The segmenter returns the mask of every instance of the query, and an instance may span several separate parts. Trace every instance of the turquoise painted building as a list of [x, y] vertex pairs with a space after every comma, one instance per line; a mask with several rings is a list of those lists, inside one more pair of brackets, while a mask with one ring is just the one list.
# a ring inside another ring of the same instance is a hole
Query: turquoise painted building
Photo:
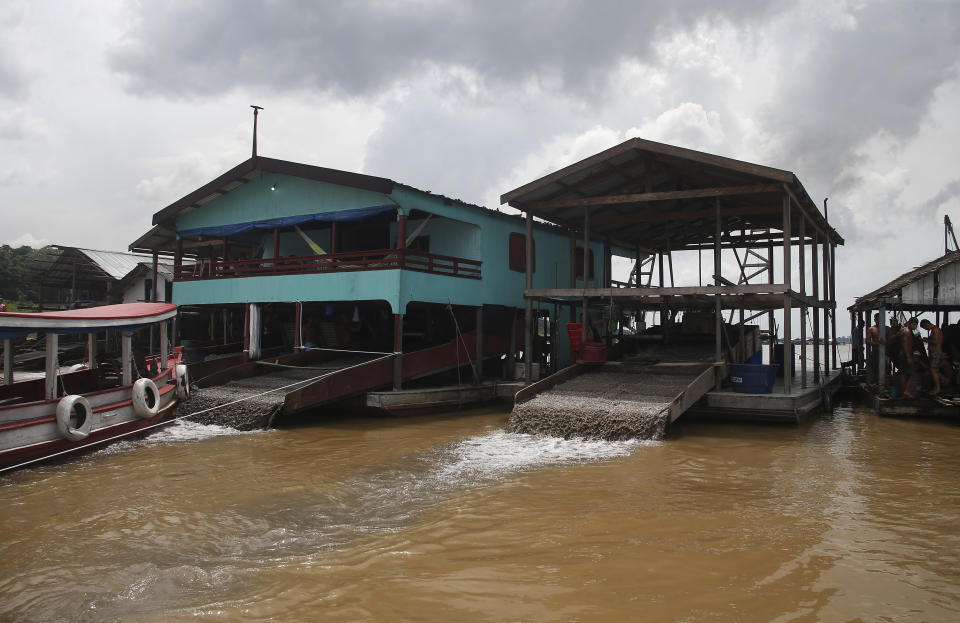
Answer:
[[[526, 274], [525, 219], [431, 193], [382, 178], [255, 156], [154, 214], [152, 229], [129, 248], [174, 257], [173, 301], [187, 311], [182, 336], [192, 342], [226, 345], [243, 341], [245, 348], [273, 345], [296, 348], [305, 343], [398, 350], [425, 347], [475, 329], [513, 334], [522, 315]], [[561, 227], [534, 222], [533, 288], [602, 287], [610, 283], [610, 245], [592, 243], [588, 261], [592, 268], [584, 281], [582, 238]], [[552, 368], [569, 360], [565, 336], [558, 340], [555, 327], [569, 320], [569, 313], [549, 304], [537, 311], [538, 332], [552, 347], [539, 349]]]

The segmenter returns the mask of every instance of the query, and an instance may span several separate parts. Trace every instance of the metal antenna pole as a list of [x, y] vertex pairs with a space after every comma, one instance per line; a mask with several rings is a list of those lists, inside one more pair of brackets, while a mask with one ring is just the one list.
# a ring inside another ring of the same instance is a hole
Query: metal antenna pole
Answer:
[[255, 105], [250, 105], [254, 113], [253, 139], [252, 150], [252, 157], [257, 157], [257, 118], [259, 110], [263, 110], [263, 108]]
[[944, 238], [945, 254], [949, 252], [948, 233], [953, 242], [954, 250], [960, 250], [960, 244], [959, 246], [952, 226], [952, 223], [948, 215], [944, 215]]

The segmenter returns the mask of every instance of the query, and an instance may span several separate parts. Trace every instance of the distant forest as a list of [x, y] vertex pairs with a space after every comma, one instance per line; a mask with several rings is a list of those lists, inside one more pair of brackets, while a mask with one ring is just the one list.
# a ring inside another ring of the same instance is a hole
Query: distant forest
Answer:
[[27, 303], [36, 303], [38, 299], [39, 275], [40, 271], [46, 268], [59, 255], [60, 251], [54, 247], [49, 246], [37, 249], [27, 246], [13, 248], [8, 245], [2, 245], [0, 249], [0, 296], [7, 303], [19, 301]]

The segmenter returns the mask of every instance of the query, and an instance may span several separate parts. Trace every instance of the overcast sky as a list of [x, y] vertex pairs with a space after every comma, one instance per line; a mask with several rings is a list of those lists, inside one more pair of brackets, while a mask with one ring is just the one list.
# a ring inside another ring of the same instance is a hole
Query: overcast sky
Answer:
[[960, 1], [709, 1], [535, 2], [212, 0], [165, 2], [1, 0], [0, 18], [0, 243], [37, 245], [47, 243], [122, 250], [150, 227], [152, 214], [250, 156], [251, 104], [261, 105], [259, 151], [262, 155], [380, 176], [493, 208], [501, 193], [634, 136], [794, 171], [817, 203], [829, 196], [829, 217], [848, 243], [838, 251], [840, 305], [943, 253], [943, 214], [960, 217]]

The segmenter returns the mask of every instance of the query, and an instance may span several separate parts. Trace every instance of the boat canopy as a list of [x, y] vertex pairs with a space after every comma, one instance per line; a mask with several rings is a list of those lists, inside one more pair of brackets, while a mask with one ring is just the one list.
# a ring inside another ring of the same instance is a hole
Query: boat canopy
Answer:
[[34, 313], [4, 312], [0, 313], [0, 339], [17, 337], [31, 333], [46, 333], [67, 334], [90, 333], [109, 329], [126, 333], [130, 333], [146, 326], [172, 318], [177, 314], [177, 305], [170, 303], [128, 303], [71, 310]]
[[292, 216], [240, 223], [202, 227], [177, 231], [179, 238], [187, 238], [196, 236], [223, 237], [254, 230], [265, 230], [283, 227], [289, 227], [314, 222], [343, 222], [363, 219], [383, 212], [396, 210], [399, 206], [395, 204], [384, 205]]

